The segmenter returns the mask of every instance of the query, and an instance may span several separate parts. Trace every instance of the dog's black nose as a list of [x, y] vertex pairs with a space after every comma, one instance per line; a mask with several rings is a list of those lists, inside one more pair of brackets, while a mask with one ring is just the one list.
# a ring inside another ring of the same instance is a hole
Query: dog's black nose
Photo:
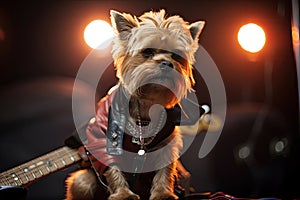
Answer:
[[171, 62], [167, 61], [163, 60], [165, 61], [161, 61], [159, 64], [160, 69], [164, 71], [171, 71], [169, 70], [173, 69], [174, 66], [173, 65]]

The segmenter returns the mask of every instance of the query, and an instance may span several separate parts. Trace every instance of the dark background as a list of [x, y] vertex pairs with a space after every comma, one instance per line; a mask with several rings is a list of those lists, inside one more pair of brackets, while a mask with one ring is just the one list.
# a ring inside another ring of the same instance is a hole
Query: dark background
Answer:
[[[0, 110], [0, 171], [6, 170], [54, 149], [64, 144], [64, 139], [71, 135], [74, 128], [72, 112], [72, 92], [74, 80], [79, 67], [91, 50], [84, 42], [83, 31], [86, 25], [94, 19], [102, 19], [109, 22], [109, 9], [140, 15], [146, 11], [164, 8], [169, 15], [178, 14], [188, 21], [206, 20], [206, 25], [199, 41], [216, 63], [224, 81], [226, 91], [228, 108], [224, 129], [218, 143], [209, 155], [202, 159], [198, 159], [198, 152], [205, 133], [199, 134], [193, 144], [181, 159], [192, 174], [192, 186], [199, 192], [209, 191], [213, 192], [220, 191], [239, 197], [275, 197], [287, 199], [300, 197], [299, 139], [298, 96], [296, 69], [291, 37], [291, 1], [254, 1], [250, 0], [230, 1], [194, 1], [190, 0], [172, 1], [131, 1], [114, 1], [80, 1], [4, 3], [0, 3]], [[28, 187], [28, 199], [64, 199], [64, 180], [71, 171], [75, 170], [78, 166], [74, 166], [40, 180]], [[260, 24], [266, 30], [267, 40], [265, 48], [256, 56], [255, 61], [249, 59], [249, 55], [242, 50], [238, 44], [236, 37], [239, 26], [249, 22]], [[249, 142], [254, 145], [250, 160], [244, 161], [235, 157], [236, 153], [241, 144]], [[96, 96], [101, 97], [116, 81], [113, 75], [113, 67], [111, 66]], [[196, 74], [198, 81], [196, 88], [200, 102], [209, 102], [209, 96], [200, 76]], [[271, 148], [272, 140], [287, 138], [288, 144], [282, 153], [276, 155]], [[260, 120], [262, 125], [253, 138], [253, 128], [256, 120]], [[82, 84], [83, 99], [90, 89], [89, 84]], [[265, 105], [268, 109], [264, 118], [258, 118]], [[266, 62], [272, 66], [272, 73], [265, 73]], [[82, 112], [89, 116], [85, 108], [95, 105], [83, 105]], [[271, 91], [272, 94], [266, 103], [266, 94]], [[272, 84], [266, 90], [266, 84]]]

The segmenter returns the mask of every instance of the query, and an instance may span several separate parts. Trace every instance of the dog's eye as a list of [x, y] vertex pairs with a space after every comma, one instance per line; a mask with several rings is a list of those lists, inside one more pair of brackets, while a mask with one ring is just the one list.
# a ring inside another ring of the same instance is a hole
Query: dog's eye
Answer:
[[145, 58], [150, 58], [154, 56], [155, 52], [156, 51], [152, 48], [147, 48], [142, 51], [142, 56]]
[[185, 54], [181, 51], [179, 50], [174, 50], [174, 52], [172, 52], [172, 59], [173, 59], [178, 62], [182, 64], [183, 65], [185, 65], [187, 61]]

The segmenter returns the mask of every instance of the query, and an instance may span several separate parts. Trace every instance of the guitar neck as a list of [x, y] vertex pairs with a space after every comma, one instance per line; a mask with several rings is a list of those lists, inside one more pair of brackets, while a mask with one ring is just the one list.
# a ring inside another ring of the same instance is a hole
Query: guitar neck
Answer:
[[81, 160], [81, 158], [78, 153], [76, 149], [72, 149], [66, 146], [64, 146], [53, 151], [21, 165], [0, 173], [0, 185], [5, 186], [22, 186], [27, 185], [43, 177], [60, 170], [65, 168]]

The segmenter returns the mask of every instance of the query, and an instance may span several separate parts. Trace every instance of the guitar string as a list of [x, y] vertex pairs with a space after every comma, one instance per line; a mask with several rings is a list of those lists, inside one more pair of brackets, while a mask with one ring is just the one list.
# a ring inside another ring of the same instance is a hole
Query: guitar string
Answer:
[[[63, 149], [59, 149], [54, 151], [49, 153], [49, 154], [54, 153], [58, 153], [58, 154], [55, 158], [53, 155], [51, 160], [48, 154], [46, 154], [42, 156], [25, 163], [24, 163], [9, 170], [2, 172], [1, 175], [2, 176], [13, 174], [13, 173], [10, 172], [13, 171], [16, 173], [20, 171], [24, 172], [22, 171], [27, 168], [26, 167], [27, 166], [28, 168], [28, 166], [31, 162], [34, 166], [35, 165], [37, 164], [34, 162], [32, 162], [36, 160], [43, 161], [42, 157], [43, 158], [47, 158], [44, 160], [52, 161], [52, 163], [55, 159], [56, 163], [59, 161], [56, 161], [61, 159], [61, 157], [66, 157], [64, 156], [69, 155], [68, 158], [71, 160], [72, 160], [71, 157], [72, 156], [73, 157], [79, 155], [77, 152], [73, 152], [73, 155], [72, 152], [67, 152]], [[26, 166], [23, 168], [18, 170], [16, 169], [19, 168], [24, 165]], [[45, 164], [47, 163], [43, 163], [43, 165]], [[70, 156], [70, 153], [72, 155]], [[57, 151], [60, 150], [62, 151]], [[38, 167], [40, 166], [35, 166]]]
[[[82, 159], [80, 159], [69, 164], [65, 164], [62, 162], [63, 166], [59, 167], [59, 160], [67, 155], [70, 160], [72, 160], [71, 157], [79, 156], [78, 152], [74, 152], [77, 150], [71, 151], [69, 150], [71, 149], [66, 149], [63, 147], [58, 149], [57, 149], [47, 154], [43, 155], [28, 162], [24, 163], [9, 170], [5, 171], [0, 174], [0, 178], [1, 182], [6, 182], [10, 184], [8, 185], [16, 185], [16, 180], [15, 181], [13, 175], [17, 176], [19, 180], [20, 179], [19, 175], [25, 174], [27, 175], [24, 169], [28, 168], [28, 165], [29, 167], [31, 162], [34, 166], [36, 163], [32, 161], [38, 160], [43, 161], [42, 158], [46, 158], [47, 161], [40, 165], [39, 166], [35, 166], [32, 170], [28, 170], [28, 171], [33, 178], [29, 181], [25, 180], [27, 181], [26, 183], [33, 181], [39, 178], [36, 174], [34, 176], [32, 175], [38, 172], [35, 170], [41, 170], [41, 166], [46, 168], [48, 166], [47, 162], [48, 161], [52, 162], [56, 164], [56, 169], [52, 170], [50, 168], [50, 172], [44, 175], [47, 175], [54, 172], [55, 172], [60, 168], [61, 169], [73, 164]], [[56, 157], [52, 156], [54, 157], [50, 160], [49, 154], [52, 154], [56, 153]], [[22, 184], [17, 184], [18, 185], [24, 185]], [[21, 166], [26, 165], [23, 167]], [[43, 176], [42, 174], [39, 175]]]
[[[52, 155], [53, 159], [50, 159], [51, 161], [56, 160], [58, 160], [67, 155], [72, 153], [72, 151], [68, 152], [62, 147], [63, 148], [57, 149], [51, 152], [36, 158], [30, 161], [24, 163], [18, 166], [14, 167], [11, 169], [5, 171], [1, 173], [0, 173], [1, 175], [8, 174], [13, 174], [9, 172], [12, 171], [18, 172], [21, 171], [25, 168], [23, 168], [19, 170], [13, 170], [25, 165], [29, 165], [29, 163], [30, 163], [37, 164], [32, 161], [38, 160], [43, 161], [41, 158], [46, 158], [46, 160], [50, 158], [49, 155], [53, 153], [59, 153], [59, 156], [55, 156], [57, 157], [55, 159]], [[73, 157], [77, 155], [79, 156], [78, 152], [74, 152], [77, 150], [74, 150], [72, 155]], [[71, 161], [70, 155], [69, 157], [67, 157], [70, 158]]]
[[[4, 183], [8, 183], [8, 185], [23, 185], [33, 181], [43, 176], [50, 175], [48, 174], [53, 173], [60, 169], [62, 169], [71, 165], [72, 163], [73, 165], [76, 161], [67, 165], [65, 164], [64, 163], [62, 167], [56, 167], [56, 169], [48, 171], [47, 172], [46, 174], [42, 174], [42, 167], [47, 167], [47, 166], [46, 162], [39, 166], [35, 166], [35, 168], [31, 170], [30, 169], [27, 173], [23, 171], [26, 167], [24, 168], [18, 167], [19, 169], [12, 172], [11, 171], [13, 170], [9, 170], [4, 173], [1, 174], [1, 182]], [[23, 174], [25, 178], [28, 177], [32, 176], [34, 178], [30, 178], [26, 179], [26, 181], [21, 177], [22, 175]], [[61, 154], [61, 156], [64, 156], [68, 154], [69, 153], [64, 153], [66, 154]], [[51, 159], [51, 160], [53, 163], [55, 159]], [[38, 171], [39, 173], [41, 175], [38, 175]], [[57, 159], [59, 158], [58, 156]]]
[[[0, 178], [1, 182], [5, 183], [5, 182], [9, 184], [10, 185], [23, 185], [33, 181], [43, 176], [50, 175], [48, 174], [53, 173], [60, 169], [62, 169], [71, 165], [77, 162], [78, 161], [71, 161], [73, 162], [67, 165], [65, 164], [64, 163], [62, 167], [56, 167], [56, 169], [48, 171], [47, 170], [47, 174], [41, 174], [40, 171], [42, 171], [42, 169], [40, 168], [47, 166], [46, 162], [39, 166], [35, 166], [33, 169], [28, 171], [29, 173], [24, 172], [24, 169], [27, 167], [20, 169], [21, 165], [10, 170], [6, 171], [2, 173]], [[26, 180], [25, 183], [22, 183], [23, 178], [19, 177], [23, 174], [25, 175], [29, 174], [34, 178], [32, 179], [31, 177], [29, 181]], [[57, 158], [51, 159], [50, 160], [58, 165], [57, 160], [61, 158], [58, 157]], [[68, 153], [64, 153], [60, 156], [71, 155]], [[16, 181], [12, 175], [13, 175], [19, 178]], [[16, 168], [19, 168], [19, 170], [14, 170], [12, 173], [11, 171]], [[40, 174], [41, 175], [37, 175], [37, 171], [38, 169]], [[35, 159], [31, 161], [28, 162], [33, 162]], [[17, 182], [19, 179], [20, 184]], [[76, 156], [76, 154], [75, 154], [71, 156]], [[55, 160], [57, 161], [55, 162], [54, 160]], [[28, 163], [23, 163], [26, 164]]]

